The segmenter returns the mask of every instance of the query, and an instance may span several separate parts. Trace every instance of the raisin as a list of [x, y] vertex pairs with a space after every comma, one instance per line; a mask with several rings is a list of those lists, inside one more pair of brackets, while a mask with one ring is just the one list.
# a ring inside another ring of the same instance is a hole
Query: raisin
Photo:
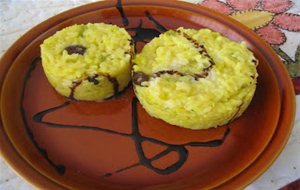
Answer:
[[65, 49], [69, 55], [76, 54], [84, 55], [84, 54], [86, 50], [87, 49], [83, 46], [79, 45], [72, 45], [65, 48]]
[[142, 72], [137, 72], [133, 73], [133, 83], [137, 85], [141, 85], [141, 83], [142, 83], [149, 80], [149, 76]]

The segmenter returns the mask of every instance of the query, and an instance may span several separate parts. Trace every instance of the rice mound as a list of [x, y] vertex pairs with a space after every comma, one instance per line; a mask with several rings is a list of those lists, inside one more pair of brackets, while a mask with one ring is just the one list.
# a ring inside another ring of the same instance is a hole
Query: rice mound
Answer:
[[41, 46], [41, 53], [43, 69], [51, 85], [61, 94], [72, 99], [92, 101], [100, 101], [112, 96], [126, 87], [131, 79], [130, 73], [131, 69], [131, 60], [134, 53], [134, 49], [131, 37], [126, 30], [117, 26], [103, 23], [98, 23], [92, 24], [87, 24], [74, 25], [63, 29], [57, 32], [52, 36], [46, 39]]
[[258, 76], [256, 69], [258, 62], [251, 51], [247, 49], [245, 42], [238, 43], [208, 29], [199, 29], [201, 30], [179, 28], [176, 31], [170, 30], [156, 38], [144, 46], [143, 50], [133, 60], [134, 64], [132, 74], [135, 93], [145, 110], [152, 116], [163, 120], [171, 124], [186, 128], [195, 129], [205, 129], [220, 126], [229, 123], [242, 114], [246, 109], [252, 100], [256, 87], [256, 80]]

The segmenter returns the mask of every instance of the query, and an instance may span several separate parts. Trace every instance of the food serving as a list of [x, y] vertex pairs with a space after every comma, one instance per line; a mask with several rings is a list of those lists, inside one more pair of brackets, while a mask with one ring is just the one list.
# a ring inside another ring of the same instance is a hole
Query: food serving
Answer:
[[131, 62], [134, 51], [134, 49], [131, 37], [126, 30], [115, 25], [100, 23], [90, 24], [73, 25], [63, 29], [45, 40], [41, 46], [42, 65], [45, 73], [52, 86], [62, 95], [76, 100], [101, 101], [106, 99], [116, 94], [127, 86], [130, 80]]
[[251, 51], [249, 50], [244, 42], [238, 43], [208, 29], [199, 29], [201, 30], [179, 28], [177, 31], [170, 30], [154, 39], [144, 47], [141, 53], [137, 54], [134, 60], [133, 73], [133, 79], [134, 89], [137, 96], [142, 105], [151, 116], [161, 119], [171, 124], [186, 128], [195, 129], [205, 129], [220, 126], [228, 123], [241, 115], [246, 109], [250, 103], [254, 94], [256, 87], [256, 81], [258, 74], [256, 70], [258, 62]]

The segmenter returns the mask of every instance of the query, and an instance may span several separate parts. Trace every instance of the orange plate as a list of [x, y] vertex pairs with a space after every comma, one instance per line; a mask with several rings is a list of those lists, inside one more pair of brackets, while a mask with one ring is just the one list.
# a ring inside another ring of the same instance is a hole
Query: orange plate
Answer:
[[[157, 22], [167, 29], [174, 29], [181, 26], [189, 28], [209, 28], [219, 32], [235, 41], [245, 41], [259, 61], [258, 71], [259, 75], [256, 93], [250, 106], [242, 116], [231, 124], [214, 129], [194, 131], [176, 127], [150, 117], [135, 100], [131, 87], [128, 88], [116, 98], [101, 103], [89, 102], [72, 102], [56, 93], [47, 81], [41, 67], [39, 46], [45, 39], [64, 27], [79, 23], [100, 22], [111, 23], [123, 26], [122, 18], [115, 1], [98, 2], [79, 7], [58, 15], [38, 25], [23, 36], [6, 52], [0, 63], [1, 101], [1, 122], [0, 139], [2, 156], [20, 175], [39, 188], [110, 189], [135, 189], [144, 188], [148, 189], [241, 188], [251, 182], [269, 166], [279, 154], [287, 140], [292, 127], [295, 111], [295, 99], [291, 83], [283, 65], [271, 48], [251, 31], [234, 20], [202, 7], [177, 1], [151, 1], [132, 0], [123, 2], [123, 10], [129, 23], [125, 28], [136, 28], [130, 33], [144, 38], [145, 34], [152, 35], [162, 32], [162, 27], [157, 26]], [[138, 52], [144, 43], [138, 42]], [[141, 19], [142, 27], [138, 28]]]

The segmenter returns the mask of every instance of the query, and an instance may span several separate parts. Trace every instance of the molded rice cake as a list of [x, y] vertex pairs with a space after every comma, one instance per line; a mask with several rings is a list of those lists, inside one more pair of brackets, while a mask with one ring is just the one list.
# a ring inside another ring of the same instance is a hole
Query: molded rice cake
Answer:
[[163, 120], [171, 124], [186, 128], [195, 129], [205, 129], [220, 126], [229, 123], [242, 114], [250, 104], [256, 88], [256, 80], [258, 76], [256, 69], [258, 62], [251, 51], [247, 49], [245, 42], [238, 43], [208, 29], [202, 29], [200, 30], [180, 28], [176, 31], [170, 30], [156, 38], [146, 45], [141, 52], [135, 57], [132, 75], [135, 92], [140, 102], [146, 111], [152, 116]]
[[45, 73], [52, 86], [61, 94], [72, 99], [94, 101], [100, 101], [110, 97], [122, 90], [126, 87], [131, 79], [130, 73], [131, 69], [131, 60], [134, 53], [134, 49], [131, 37], [126, 30], [117, 26], [101, 23], [89, 24], [74, 25], [57, 32], [52, 36], [45, 40], [41, 46], [42, 65]]

